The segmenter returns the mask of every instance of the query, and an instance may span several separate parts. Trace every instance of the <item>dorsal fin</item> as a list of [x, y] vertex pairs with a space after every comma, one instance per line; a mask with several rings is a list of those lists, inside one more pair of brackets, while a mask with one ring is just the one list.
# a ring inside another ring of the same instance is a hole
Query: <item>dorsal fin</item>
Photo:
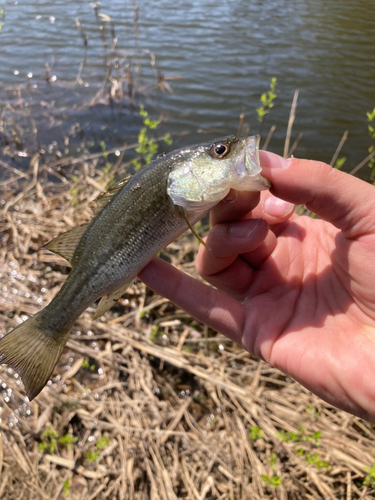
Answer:
[[111, 294], [103, 296], [100, 301], [95, 312], [94, 319], [96, 319], [103, 315], [107, 311], [112, 307], [115, 303], [125, 292], [128, 287], [132, 284], [134, 280], [132, 280], [121, 286], [121, 287]]
[[132, 176], [129, 175], [119, 181], [97, 197], [95, 201], [96, 202], [96, 206], [94, 210], [94, 214], [96, 215], [102, 211], [103, 209], [115, 195], [123, 187], [129, 182]]
[[[87, 223], [70, 230], [53, 239], [43, 247], [63, 257], [70, 263], [72, 263], [72, 259], [76, 249], [81, 239], [89, 224]], [[94, 210], [94, 218], [100, 213], [118, 191], [129, 182], [132, 176], [128, 175], [104, 192], [100, 194], [96, 200], [96, 207]]]
[[62, 234], [55, 238], [45, 245], [43, 247], [61, 256], [71, 263], [74, 254], [79, 242], [81, 239], [89, 224], [89, 222], [80, 226], [74, 228]]

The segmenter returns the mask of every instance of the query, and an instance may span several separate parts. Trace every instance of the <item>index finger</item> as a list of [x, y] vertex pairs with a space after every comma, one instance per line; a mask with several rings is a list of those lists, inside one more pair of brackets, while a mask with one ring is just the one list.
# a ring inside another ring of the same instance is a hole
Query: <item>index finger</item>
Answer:
[[210, 211], [210, 222], [212, 227], [219, 223], [224, 222], [230, 222], [242, 219], [245, 216], [259, 203], [260, 197], [260, 192], [239, 191], [231, 190], [229, 194]]

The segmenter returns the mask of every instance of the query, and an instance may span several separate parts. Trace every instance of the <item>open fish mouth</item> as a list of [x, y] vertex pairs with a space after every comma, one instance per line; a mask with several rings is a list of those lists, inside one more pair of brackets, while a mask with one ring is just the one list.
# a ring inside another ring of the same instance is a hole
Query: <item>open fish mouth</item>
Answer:
[[241, 191], [258, 191], [268, 189], [272, 186], [268, 180], [261, 176], [262, 169], [260, 164], [259, 153], [260, 135], [254, 135], [246, 138], [244, 147], [242, 153], [238, 157], [235, 166], [235, 170], [237, 179], [232, 181], [230, 188]]

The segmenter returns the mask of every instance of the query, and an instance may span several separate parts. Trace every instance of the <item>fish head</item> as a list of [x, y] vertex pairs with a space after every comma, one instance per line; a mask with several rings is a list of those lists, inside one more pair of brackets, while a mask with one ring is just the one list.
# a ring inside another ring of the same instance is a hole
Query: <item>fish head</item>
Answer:
[[174, 153], [173, 164], [168, 180], [167, 191], [175, 205], [178, 205], [189, 211], [209, 210], [226, 196], [231, 189], [242, 191], [258, 191], [270, 188], [270, 182], [261, 176], [261, 168], [259, 158], [259, 144], [260, 136], [256, 135], [242, 138], [231, 136], [187, 148]]

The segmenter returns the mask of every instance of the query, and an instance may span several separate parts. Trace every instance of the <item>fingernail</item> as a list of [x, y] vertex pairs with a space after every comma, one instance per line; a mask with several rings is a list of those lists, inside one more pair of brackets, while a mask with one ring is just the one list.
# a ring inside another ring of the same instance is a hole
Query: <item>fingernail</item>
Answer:
[[275, 197], [271, 196], [265, 200], [264, 205], [264, 212], [271, 217], [280, 218], [284, 217], [290, 214], [294, 209], [294, 204]]
[[273, 155], [272, 157], [271, 168], [285, 168], [289, 165], [291, 158], [285, 158], [277, 155]]
[[260, 162], [262, 166], [273, 169], [282, 168], [287, 168], [290, 163], [292, 159], [293, 158], [284, 158], [278, 155], [277, 154], [261, 150], [263, 151], [259, 151]]
[[262, 219], [258, 218], [256, 219], [252, 219], [244, 221], [240, 221], [230, 224], [229, 233], [233, 236], [237, 238], [248, 238], [255, 231], [259, 224]]

